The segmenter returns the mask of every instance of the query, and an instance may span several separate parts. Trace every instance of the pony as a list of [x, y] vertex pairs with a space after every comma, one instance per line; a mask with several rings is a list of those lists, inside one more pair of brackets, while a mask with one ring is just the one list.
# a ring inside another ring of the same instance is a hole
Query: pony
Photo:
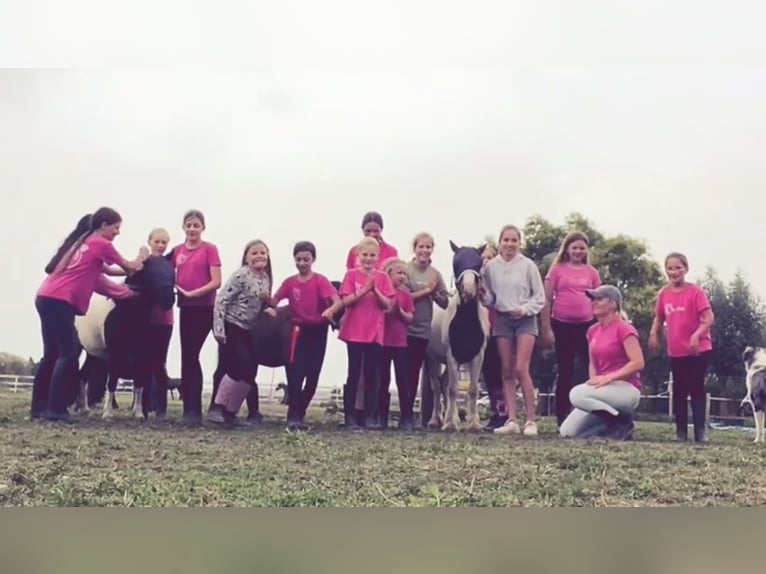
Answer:
[[145, 417], [144, 408], [150, 398], [148, 390], [144, 398], [144, 391], [151, 379], [148, 369], [147, 354], [148, 332], [152, 308], [157, 305], [164, 310], [172, 309], [175, 300], [173, 268], [164, 257], [152, 257], [145, 262], [143, 268], [126, 279], [125, 285], [137, 293], [135, 297], [117, 300], [94, 294], [86, 314], [75, 318], [75, 326], [80, 346], [79, 353], [86, 352], [86, 359], [82, 367], [78, 370], [79, 394], [75, 393], [76, 410], [85, 412], [103, 396], [107, 386], [109, 391], [109, 400], [104, 402], [103, 418], [110, 418], [117, 405], [115, 395], [119, 378], [134, 379], [133, 416], [139, 418]]
[[[459, 370], [461, 366], [467, 366], [470, 379], [465, 430], [473, 431], [482, 430], [478, 412], [479, 380], [490, 330], [488, 310], [480, 303], [482, 255], [485, 245], [478, 247], [459, 247], [450, 240], [450, 246], [453, 252], [452, 262], [456, 293], [452, 295], [446, 310], [434, 306], [431, 335], [424, 364], [422, 389], [425, 395], [427, 385], [433, 394], [430, 416], [427, 427], [445, 430], [461, 430], [460, 419], [457, 406]], [[428, 414], [426, 401], [422, 401], [424, 421]]]
[[[259, 365], [273, 368], [286, 367], [293, 361], [295, 342], [291, 311], [289, 305], [276, 307], [274, 316], [264, 312], [260, 313], [251, 329], [252, 345], [252, 351]], [[259, 412], [259, 397], [258, 384], [256, 381], [247, 398], [248, 419], [260, 421], [262, 418]], [[216, 394], [224, 373], [219, 358], [219, 364], [213, 377], [213, 391], [208, 408], [213, 408]], [[300, 397], [292, 398], [288, 396], [286, 385], [280, 384], [279, 388], [284, 386], [284, 394], [280, 404], [288, 405], [290, 400], [300, 401]], [[339, 329], [337, 321], [332, 321], [329, 326], [333, 331]], [[340, 289], [340, 282], [330, 281], [336, 291]], [[308, 404], [302, 407], [307, 408]]]

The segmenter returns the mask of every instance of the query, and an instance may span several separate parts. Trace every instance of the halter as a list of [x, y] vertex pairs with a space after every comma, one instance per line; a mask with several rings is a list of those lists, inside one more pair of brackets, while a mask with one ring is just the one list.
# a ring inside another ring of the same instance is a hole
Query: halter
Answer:
[[459, 286], [463, 279], [466, 274], [470, 274], [474, 275], [478, 283], [481, 279], [481, 273], [473, 269], [465, 269], [455, 278], [453, 274], [452, 283], [452, 288], [456, 289], [459, 293]]

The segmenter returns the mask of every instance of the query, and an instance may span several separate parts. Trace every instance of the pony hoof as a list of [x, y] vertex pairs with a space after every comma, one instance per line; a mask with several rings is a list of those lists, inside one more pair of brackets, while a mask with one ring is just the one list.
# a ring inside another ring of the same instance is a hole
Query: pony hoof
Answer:
[[473, 421], [465, 426], [465, 430], [469, 432], [476, 432], [481, 431], [484, 429], [478, 421]]
[[441, 425], [440, 421], [433, 419], [432, 420], [428, 422], [427, 427], [433, 429], [440, 429], [442, 425]]
[[452, 422], [448, 422], [443, 425], [442, 430], [443, 431], [458, 431], [459, 427], [456, 423]]

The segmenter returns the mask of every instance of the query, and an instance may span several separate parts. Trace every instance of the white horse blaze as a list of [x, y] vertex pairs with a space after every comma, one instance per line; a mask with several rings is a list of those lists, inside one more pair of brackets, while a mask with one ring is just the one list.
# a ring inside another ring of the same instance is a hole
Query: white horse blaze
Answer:
[[[457, 405], [459, 365], [451, 354], [449, 342], [449, 326], [456, 313], [459, 295], [454, 295], [450, 300], [446, 311], [435, 305], [432, 323], [432, 330], [427, 353], [423, 384], [429, 384], [432, 389], [434, 398], [432, 411], [428, 426], [445, 430], [460, 430]], [[479, 379], [490, 329], [488, 310], [480, 304], [477, 306], [479, 318], [485, 338], [479, 352], [468, 365], [470, 384], [468, 394], [468, 410], [465, 430], [481, 430], [478, 412]], [[446, 373], [440, 374], [442, 364], [446, 366]], [[465, 277], [473, 278], [473, 274], [467, 273]], [[442, 396], [445, 400], [442, 408]], [[468, 286], [465, 281], [462, 286]]]

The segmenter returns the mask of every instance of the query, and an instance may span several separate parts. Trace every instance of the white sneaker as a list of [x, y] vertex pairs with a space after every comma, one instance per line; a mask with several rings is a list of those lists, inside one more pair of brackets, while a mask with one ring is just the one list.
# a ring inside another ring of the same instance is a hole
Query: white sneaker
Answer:
[[514, 434], [520, 434], [521, 430], [518, 424], [513, 420], [508, 420], [503, 426], [496, 428], [493, 432], [493, 434], [505, 435]]
[[523, 436], [538, 436], [538, 430], [537, 425], [535, 421], [527, 421], [524, 426], [523, 431]]

